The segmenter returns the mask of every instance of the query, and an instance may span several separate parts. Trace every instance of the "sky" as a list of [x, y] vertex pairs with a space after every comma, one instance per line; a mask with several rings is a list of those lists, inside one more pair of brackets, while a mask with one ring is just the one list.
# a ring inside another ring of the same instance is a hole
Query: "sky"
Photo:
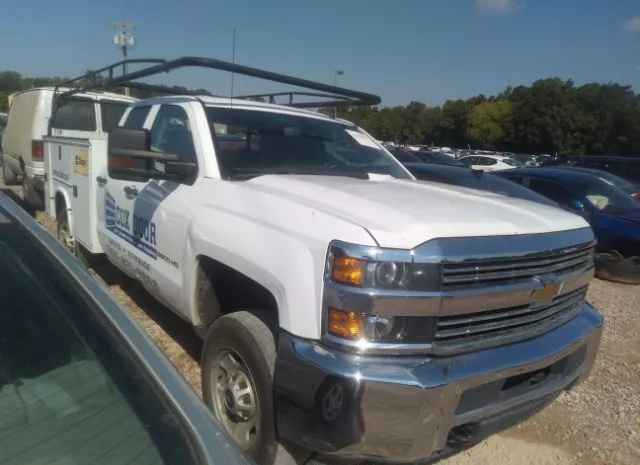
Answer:
[[[383, 105], [402, 105], [414, 100], [437, 106], [446, 100], [498, 93], [508, 85], [529, 85], [537, 79], [556, 76], [577, 82], [616, 82], [631, 85], [640, 93], [640, 0], [226, 0], [3, 0], [0, 33], [0, 70], [14, 70], [25, 76], [60, 76], [73, 77], [120, 60], [123, 55], [113, 43], [114, 31], [109, 22], [122, 20], [135, 23], [136, 46], [129, 52], [132, 58], [175, 58], [183, 56], [205, 56], [231, 61], [233, 56], [233, 29], [236, 29], [235, 59], [237, 63], [333, 84], [335, 69], [344, 71], [337, 82], [342, 86], [381, 95]], [[230, 94], [232, 78], [226, 73], [190, 68], [147, 81], [207, 89], [216, 94]], [[235, 77], [234, 94], [281, 91], [282, 86], [245, 77]]]

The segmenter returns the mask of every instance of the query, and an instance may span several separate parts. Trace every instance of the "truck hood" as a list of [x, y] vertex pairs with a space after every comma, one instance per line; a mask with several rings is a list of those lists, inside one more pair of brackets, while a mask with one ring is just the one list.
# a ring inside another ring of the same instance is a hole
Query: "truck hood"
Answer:
[[588, 223], [581, 217], [554, 207], [479, 190], [419, 181], [388, 178], [373, 180], [365, 180], [333, 176], [268, 175], [255, 178], [245, 183], [247, 187], [280, 197], [335, 216], [365, 228], [380, 246], [394, 248], [412, 248], [434, 238], [531, 234], [544, 233], [588, 227]]

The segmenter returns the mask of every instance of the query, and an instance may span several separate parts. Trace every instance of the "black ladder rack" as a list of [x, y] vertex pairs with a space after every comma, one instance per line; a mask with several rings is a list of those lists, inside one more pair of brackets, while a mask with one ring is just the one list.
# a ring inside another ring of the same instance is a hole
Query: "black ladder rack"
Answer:
[[[169, 61], [161, 59], [136, 59], [124, 60], [84, 75], [66, 82], [57, 87], [69, 86], [84, 80], [85, 84], [57, 95], [62, 98], [75, 94], [107, 87], [120, 86], [179, 95], [202, 95], [202, 92], [175, 90], [168, 87], [142, 83], [133, 81], [139, 79], [169, 72], [180, 68], [193, 67], [213, 69], [298, 87], [316, 92], [295, 91], [239, 96], [227, 96], [239, 99], [267, 99], [274, 104], [276, 97], [289, 96], [288, 102], [282, 104], [299, 108], [319, 108], [360, 105], [378, 105], [382, 101], [379, 96], [371, 94], [273, 72], [206, 57], [183, 57]], [[150, 64], [151, 66], [119, 76], [114, 76], [114, 70], [126, 64]], [[314, 97], [328, 99], [308, 102], [294, 102], [294, 96]], [[107, 71], [109, 76], [102, 80], [87, 83], [91, 78]]]

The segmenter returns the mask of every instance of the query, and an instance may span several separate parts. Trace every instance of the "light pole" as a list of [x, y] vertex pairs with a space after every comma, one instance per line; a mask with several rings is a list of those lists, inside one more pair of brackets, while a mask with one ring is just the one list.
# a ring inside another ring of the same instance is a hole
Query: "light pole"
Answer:
[[[342, 76], [344, 75], [344, 71], [342, 70], [336, 69], [338, 70], [334, 70], [334, 86], [336, 86], [337, 88], [338, 82], [338, 76]], [[337, 107], [334, 106], [334, 118], [337, 118]]]
[[[125, 60], [128, 58], [128, 50], [135, 47], [136, 44], [134, 35], [130, 31], [135, 31], [135, 23], [120, 21], [118, 22], [111, 22], [112, 27], [117, 31], [113, 39], [114, 45], [121, 49]], [[127, 64], [123, 63], [123, 75], [127, 73]], [[129, 88], [125, 87], [125, 95], [130, 95]]]

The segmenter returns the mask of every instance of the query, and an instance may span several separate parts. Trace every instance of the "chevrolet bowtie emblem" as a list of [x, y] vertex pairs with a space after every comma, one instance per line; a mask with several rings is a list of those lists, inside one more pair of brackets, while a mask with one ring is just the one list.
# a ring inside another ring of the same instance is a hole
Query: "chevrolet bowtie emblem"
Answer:
[[560, 294], [564, 286], [564, 282], [559, 282], [555, 281], [555, 276], [544, 276], [535, 278], [542, 286], [542, 288], [535, 289], [532, 293], [533, 306], [543, 306], [551, 304], [554, 298]]

